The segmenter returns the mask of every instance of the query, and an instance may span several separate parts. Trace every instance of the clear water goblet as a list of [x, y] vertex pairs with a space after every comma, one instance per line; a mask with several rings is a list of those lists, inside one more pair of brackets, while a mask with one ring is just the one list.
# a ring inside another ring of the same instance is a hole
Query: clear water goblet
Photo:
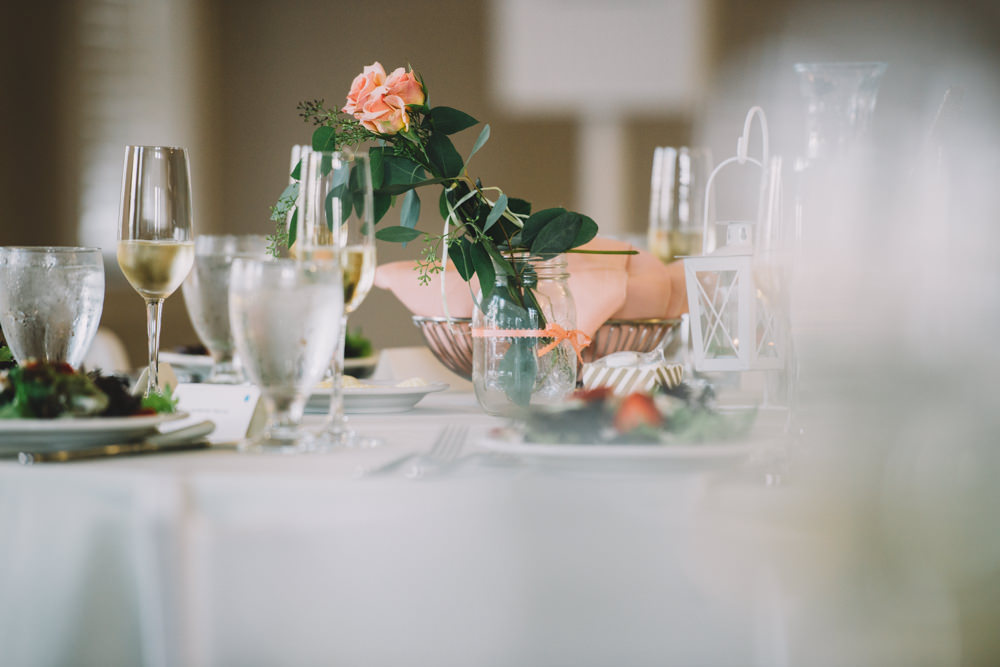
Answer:
[[75, 368], [79, 368], [96, 334], [103, 309], [105, 278], [102, 254], [99, 248], [61, 247], [11, 247], [0, 247], [0, 324], [11, 352], [19, 365], [31, 360], [46, 362], [64, 362]]
[[308, 396], [327, 370], [341, 336], [344, 301], [339, 262], [314, 262], [306, 260], [235, 258], [232, 263], [229, 292], [229, 312], [236, 353], [249, 380], [259, 387], [268, 416], [267, 425], [260, 433], [241, 443], [239, 449], [246, 452], [295, 453], [315, 450], [315, 436], [301, 428], [301, 421]]
[[186, 308], [195, 331], [213, 359], [212, 371], [205, 382], [215, 384], [238, 384], [244, 382], [244, 377], [234, 343], [229, 316], [229, 286], [232, 263], [235, 258], [265, 258], [268, 252], [268, 239], [262, 235], [203, 235], [196, 237], [194, 267], [182, 285]]

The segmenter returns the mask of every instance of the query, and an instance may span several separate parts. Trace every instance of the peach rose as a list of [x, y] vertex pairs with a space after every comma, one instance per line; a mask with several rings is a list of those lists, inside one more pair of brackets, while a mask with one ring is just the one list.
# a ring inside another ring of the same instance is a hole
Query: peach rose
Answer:
[[348, 96], [346, 105], [342, 108], [343, 113], [356, 114], [364, 105], [367, 99], [375, 89], [383, 85], [386, 80], [386, 74], [384, 68], [378, 61], [364, 68], [363, 72], [354, 79]]
[[376, 62], [365, 68], [353, 81], [346, 105], [342, 108], [343, 112], [351, 114], [368, 130], [379, 134], [390, 135], [410, 128], [410, 120], [407, 110], [407, 105], [422, 105], [426, 98], [423, 87], [412, 72], [406, 72], [404, 68], [397, 68], [387, 77], [381, 63]]
[[401, 67], [393, 71], [385, 80], [384, 84], [389, 94], [397, 96], [403, 100], [406, 105], [422, 105], [425, 101], [425, 93], [423, 87], [412, 72], [407, 72]]
[[362, 109], [354, 114], [365, 128], [378, 134], [391, 135], [409, 128], [409, 119], [404, 101], [398, 96], [386, 94], [385, 87], [378, 87], [366, 100]]

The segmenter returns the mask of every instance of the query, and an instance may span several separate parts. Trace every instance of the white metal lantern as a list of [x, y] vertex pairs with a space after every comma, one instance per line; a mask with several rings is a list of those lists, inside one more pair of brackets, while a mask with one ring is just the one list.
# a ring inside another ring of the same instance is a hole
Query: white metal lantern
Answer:
[[[780, 369], [784, 367], [784, 345], [782, 329], [756, 287], [753, 274], [754, 248], [754, 223], [746, 221], [726, 222], [725, 244], [711, 255], [707, 254], [708, 224], [708, 209], [706, 204], [704, 218], [703, 255], [684, 258], [694, 368], [699, 371], [731, 371]], [[723, 167], [735, 162], [740, 164], [749, 163], [762, 167], [768, 160], [768, 139], [765, 115], [759, 107], [753, 107], [747, 114], [743, 133], [737, 144], [737, 155], [721, 162], [710, 175], [706, 185], [706, 202], [715, 177]], [[752, 120], [756, 115], [759, 119], [762, 135], [763, 156], [761, 162], [747, 156], [748, 139]]]

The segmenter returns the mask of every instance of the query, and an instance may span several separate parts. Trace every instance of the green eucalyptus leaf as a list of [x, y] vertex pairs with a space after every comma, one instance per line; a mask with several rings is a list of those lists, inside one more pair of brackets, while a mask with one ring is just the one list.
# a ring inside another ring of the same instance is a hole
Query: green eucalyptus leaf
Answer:
[[406, 184], [385, 185], [376, 192], [392, 195], [402, 194], [416, 188], [434, 184], [438, 184], [450, 182], [454, 179], [448, 178], [433, 178]]
[[490, 256], [481, 243], [471, 244], [470, 250], [471, 260], [479, 280], [483, 301], [489, 298], [494, 286], [496, 277], [496, 273]]
[[471, 258], [470, 242], [465, 238], [460, 238], [449, 245], [448, 252], [449, 257], [463, 279], [467, 282], [473, 274], [474, 268]]
[[510, 400], [516, 405], [524, 407], [529, 405], [537, 375], [536, 340], [531, 338], [514, 338], [498, 365], [498, 370], [505, 393]]
[[454, 178], [460, 175], [464, 166], [464, 162], [451, 141], [445, 134], [435, 132], [430, 135], [426, 145], [428, 157], [437, 171], [437, 176], [449, 178]]
[[372, 185], [373, 189], [377, 190], [382, 187], [385, 176], [384, 151], [386, 151], [382, 146], [369, 149], [369, 162], [371, 173]]
[[302, 160], [300, 159], [295, 165], [290, 174], [291, 179], [300, 180], [301, 178], [301, 172]]
[[448, 208], [447, 189], [442, 189], [438, 199], [439, 210], [442, 220], [447, 220], [450, 213]]
[[313, 132], [312, 139], [312, 150], [319, 152], [332, 151], [336, 150], [336, 133], [334, 128], [326, 126], [320, 126]]
[[540, 230], [531, 244], [531, 253], [540, 255], [555, 254], [564, 252], [570, 248], [580, 230], [583, 223], [582, 215], [571, 212], [567, 212], [553, 219]]
[[488, 240], [484, 239], [481, 243], [493, 261], [496, 272], [507, 276], [514, 275], [515, 271], [514, 268], [506, 258], [499, 251], [493, 243]]
[[[401, 185], [411, 185], [425, 180], [424, 170], [421, 165], [405, 157], [392, 155], [383, 155], [383, 166], [384, 176], [381, 190], [386, 191], [390, 186]], [[390, 192], [390, 194], [399, 194], [401, 192]]]
[[424, 232], [414, 229], [400, 226], [384, 227], [377, 231], [375, 235], [378, 240], [390, 242], [404, 243], [412, 241], [421, 236]]
[[400, 225], [409, 228], [415, 228], [419, 219], [421, 203], [415, 190], [410, 190], [404, 195], [400, 211]]
[[549, 208], [536, 212], [527, 218], [521, 231], [518, 245], [530, 247], [538, 233], [550, 222], [568, 212], [563, 208]]
[[506, 195], [501, 193], [491, 210], [483, 226], [484, 233], [498, 221], [507, 208], [508, 202]]
[[297, 237], [298, 208], [296, 207], [293, 211], [289, 221], [288, 232], [288, 240], [287, 244], [289, 248], [295, 244]]
[[525, 200], [517, 198], [509, 198], [508, 203], [508, 208], [515, 214], [526, 216], [530, 215], [531, 211], [531, 203]]
[[598, 225], [593, 219], [585, 215], [580, 214], [582, 222], [581, 226], [577, 234], [570, 247], [575, 248], [584, 245], [595, 237], [598, 232]]
[[377, 224], [384, 216], [392, 206], [392, 196], [385, 193], [376, 193], [373, 197], [373, 221]]
[[440, 106], [430, 110], [428, 115], [432, 122], [433, 127], [435, 131], [445, 134], [453, 134], [468, 128], [480, 122], [473, 117], [459, 110], [450, 107]]
[[489, 139], [491, 132], [490, 125], [486, 124], [481, 131], [474, 144], [467, 160], [466, 163], [484, 146]]

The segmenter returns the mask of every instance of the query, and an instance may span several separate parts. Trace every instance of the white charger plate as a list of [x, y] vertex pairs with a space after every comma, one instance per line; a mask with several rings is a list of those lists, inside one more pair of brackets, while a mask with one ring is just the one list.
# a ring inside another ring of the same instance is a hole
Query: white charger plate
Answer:
[[[369, 387], [348, 387], [343, 390], [344, 408], [345, 413], [363, 414], [405, 412], [411, 409], [428, 394], [446, 390], [450, 386], [445, 383], [435, 382], [420, 386], [397, 387], [394, 382], [364, 380], [365, 384], [374, 385]], [[316, 388], [309, 399], [305, 410], [310, 413], [323, 413], [328, 412], [331, 392], [330, 388]]]
[[0, 455], [12, 455], [27, 449], [38, 452], [64, 450], [135, 441], [154, 433], [161, 424], [188, 417], [187, 413], [179, 412], [170, 414], [143, 415], [126, 417], [100, 417], [45, 419], [0, 419]]

